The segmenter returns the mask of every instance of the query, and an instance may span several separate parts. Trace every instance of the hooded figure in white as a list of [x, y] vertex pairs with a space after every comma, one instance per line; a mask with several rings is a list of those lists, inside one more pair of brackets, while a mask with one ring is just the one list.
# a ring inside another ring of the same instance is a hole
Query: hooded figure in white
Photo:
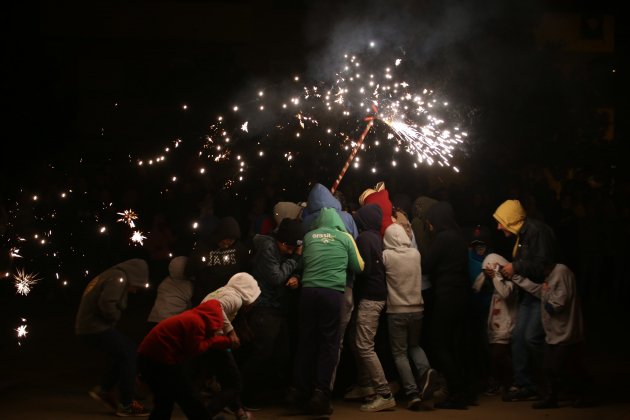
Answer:
[[493, 270], [492, 282], [494, 287], [488, 318], [488, 335], [489, 343], [505, 344], [509, 344], [511, 334], [516, 322], [517, 306], [517, 295], [514, 283], [506, 279], [501, 275], [500, 268], [508, 264], [508, 261], [500, 255], [496, 254], [490, 254], [484, 258], [482, 265], [482, 271], [477, 277], [473, 285], [474, 292], [479, 292], [481, 289], [485, 280], [485, 274], [484, 270], [489, 269]]
[[234, 319], [242, 306], [250, 305], [255, 302], [261, 292], [257, 282], [250, 274], [244, 272], [240, 272], [231, 277], [226, 285], [210, 293], [203, 299], [202, 303], [211, 299], [215, 299], [219, 301], [221, 305], [224, 317], [223, 333], [228, 336], [234, 329], [231, 323]]
[[191, 309], [192, 305], [191, 301], [193, 292], [193, 284], [190, 278], [186, 277], [184, 271], [189, 258], [185, 256], [179, 256], [172, 259], [169, 264], [169, 275], [159, 285], [155, 302], [147, 320], [148, 322], [157, 323], [165, 319]]

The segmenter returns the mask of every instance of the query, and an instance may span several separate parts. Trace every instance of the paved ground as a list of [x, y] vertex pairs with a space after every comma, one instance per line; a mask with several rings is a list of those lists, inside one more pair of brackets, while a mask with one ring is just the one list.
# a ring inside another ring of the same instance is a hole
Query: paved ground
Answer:
[[[36, 307], [17, 306], [13, 300], [0, 303], [2, 334], [0, 341], [2, 355], [0, 362], [0, 419], [8, 420], [19, 419], [65, 419], [69, 420], [114, 418], [113, 414], [90, 398], [86, 392], [97, 382], [100, 359], [85, 353], [73, 333], [74, 305], [38, 301]], [[598, 386], [597, 393], [602, 403], [594, 408], [578, 409], [567, 406], [554, 410], [532, 410], [529, 403], [502, 403], [498, 397], [482, 397], [478, 406], [465, 411], [432, 410], [416, 413], [407, 411], [401, 403], [395, 410], [378, 413], [362, 413], [356, 404], [335, 399], [333, 419], [374, 418], [384, 419], [405, 418], [480, 419], [507, 419], [512, 420], [536, 418], [553, 419], [630, 419], [630, 365], [627, 360], [630, 353], [627, 310], [619, 312], [624, 305], [595, 304], [586, 311], [589, 331], [588, 362]], [[16, 313], [25, 313], [28, 317], [30, 333], [20, 347], [15, 344], [13, 321]], [[253, 419], [307, 419], [308, 417], [292, 415], [281, 406], [253, 413]], [[184, 419], [183, 415], [176, 410], [173, 419]], [[137, 316], [146, 308], [139, 307]]]

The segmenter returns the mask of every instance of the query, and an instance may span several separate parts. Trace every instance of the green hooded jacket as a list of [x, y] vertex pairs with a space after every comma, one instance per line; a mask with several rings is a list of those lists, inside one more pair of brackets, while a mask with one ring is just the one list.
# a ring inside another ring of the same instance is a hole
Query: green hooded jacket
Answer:
[[346, 270], [358, 273], [363, 270], [364, 264], [352, 236], [347, 232], [341, 219], [335, 210], [331, 208], [323, 208], [313, 224], [314, 229], [308, 232], [305, 236], [303, 255], [304, 269], [302, 279], [302, 287], [317, 287], [328, 288], [343, 292], [346, 285]]

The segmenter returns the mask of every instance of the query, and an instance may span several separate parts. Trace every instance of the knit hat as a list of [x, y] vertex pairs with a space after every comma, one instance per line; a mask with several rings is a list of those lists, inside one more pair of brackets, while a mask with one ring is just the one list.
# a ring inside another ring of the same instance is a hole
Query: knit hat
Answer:
[[216, 231], [217, 238], [218, 240], [227, 239], [240, 239], [241, 233], [240, 226], [238, 222], [235, 218], [231, 216], [227, 216], [219, 220]]
[[518, 235], [524, 223], [526, 217], [526, 213], [520, 202], [517, 200], [507, 200], [499, 206], [493, 215], [494, 219], [514, 235]]
[[278, 228], [276, 235], [277, 240], [290, 246], [298, 246], [302, 245], [303, 240], [305, 233], [301, 222], [295, 219], [285, 218], [281, 222]]

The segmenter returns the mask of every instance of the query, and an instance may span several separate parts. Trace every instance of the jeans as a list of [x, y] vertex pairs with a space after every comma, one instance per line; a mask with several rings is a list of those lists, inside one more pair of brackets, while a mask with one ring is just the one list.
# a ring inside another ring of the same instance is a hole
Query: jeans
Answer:
[[415, 312], [411, 313], [391, 313], [387, 315], [389, 331], [389, 339], [393, 357], [399, 374], [405, 395], [413, 395], [417, 396], [419, 392], [415, 377], [410, 361], [413, 362], [413, 368], [417, 373], [417, 377], [422, 377], [426, 371], [430, 369], [430, 365], [424, 350], [420, 347], [419, 342], [422, 324], [423, 312]]
[[350, 323], [354, 308], [353, 289], [350, 287], [346, 287], [340, 313], [339, 339], [339, 349], [337, 362], [334, 369], [331, 381], [331, 389], [333, 389], [335, 383], [337, 371], [341, 357], [346, 330], [350, 324]]
[[[375, 301], [363, 299], [359, 302], [356, 321], [356, 349], [359, 360], [365, 370], [369, 375], [372, 385], [377, 393], [383, 395], [391, 393], [383, 368], [375, 351], [375, 337], [377, 332], [380, 315], [385, 306], [386, 301]], [[360, 381], [358, 385], [365, 386]]]
[[541, 321], [541, 301], [529, 293], [521, 292], [525, 294], [519, 304], [516, 322], [511, 338], [512, 359], [514, 375], [514, 382], [516, 386], [531, 389], [536, 389], [536, 384], [534, 378], [534, 373], [536, 369], [540, 369], [541, 362], [544, 349], [544, 330]]
[[112, 391], [117, 384], [120, 397], [120, 401], [123, 405], [127, 405], [131, 403], [134, 397], [134, 390], [136, 374], [136, 344], [129, 338], [116, 329], [112, 328], [98, 333], [88, 334], [83, 334], [78, 337], [92, 349], [106, 353], [108, 366], [107, 364], [101, 384], [102, 391]]

